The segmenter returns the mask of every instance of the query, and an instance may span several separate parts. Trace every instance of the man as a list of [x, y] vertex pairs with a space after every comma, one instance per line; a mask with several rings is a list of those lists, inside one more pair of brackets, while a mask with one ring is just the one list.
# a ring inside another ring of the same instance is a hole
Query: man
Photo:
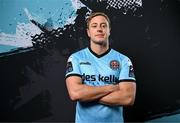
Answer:
[[75, 53], [70, 56], [67, 63], [66, 78], [66, 83], [67, 87], [70, 97], [73, 101], [77, 101], [76, 110], [76, 122], [81, 123], [91, 122], [89, 123], [97, 122], [110, 122], [108, 123], [117, 122], [123, 122], [123, 106], [133, 105], [135, 99], [136, 87], [135, 78], [132, 64], [129, 58], [122, 54], [109, 47], [110, 25], [110, 21], [107, 15], [101, 12], [97, 12], [91, 14], [87, 20], [87, 33], [90, 39], [90, 46]]

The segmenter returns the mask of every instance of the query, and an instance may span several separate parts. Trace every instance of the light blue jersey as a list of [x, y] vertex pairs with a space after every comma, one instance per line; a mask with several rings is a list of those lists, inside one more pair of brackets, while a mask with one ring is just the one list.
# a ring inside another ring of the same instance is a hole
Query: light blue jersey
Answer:
[[[70, 56], [67, 63], [66, 78], [70, 76], [78, 76], [82, 78], [82, 83], [91, 86], [100, 86], [112, 84], [117, 84], [122, 81], [130, 81], [135, 82], [135, 79], [133, 67], [131, 62], [129, 58], [122, 54], [114, 50], [109, 48], [104, 54], [100, 55], [95, 54], [90, 48], [86, 48], [84, 49], [79, 51], [75, 53]], [[81, 123], [87, 123], [87, 122], [91, 123], [96, 122], [100, 123], [109, 122], [109, 123], [116, 122], [124, 122], [123, 119], [123, 107], [121, 106], [110, 106], [102, 104], [99, 103], [95, 101], [91, 102], [79, 102], [78, 100], [76, 107], [76, 122]]]

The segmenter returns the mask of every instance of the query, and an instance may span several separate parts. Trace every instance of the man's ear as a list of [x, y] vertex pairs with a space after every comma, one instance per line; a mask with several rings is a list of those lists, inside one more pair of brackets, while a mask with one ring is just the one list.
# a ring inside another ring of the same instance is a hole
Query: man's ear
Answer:
[[89, 29], [87, 27], [87, 34], [89, 38], [90, 36]]
[[111, 35], [111, 28], [109, 28], [109, 35]]

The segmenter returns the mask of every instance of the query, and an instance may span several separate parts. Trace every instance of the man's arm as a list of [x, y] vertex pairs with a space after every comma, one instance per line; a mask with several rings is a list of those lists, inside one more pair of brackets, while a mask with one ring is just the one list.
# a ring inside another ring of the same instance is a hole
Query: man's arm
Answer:
[[100, 98], [99, 102], [103, 104], [110, 105], [123, 105], [121, 106], [133, 105], [134, 103], [136, 92], [136, 83], [134, 82], [120, 82], [119, 85], [119, 90], [113, 92], [108, 94], [109, 95], [103, 96], [105, 97]]
[[84, 85], [86, 84], [82, 84], [82, 80], [81, 77], [75, 76], [71, 76], [67, 78], [66, 79], [66, 84], [69, 94], [70, 98], [74, 101], [76, 100], [83, 101], [92, 101], [97, 100], [102, 97], [110, 93], [119, 89], [118, 85], [114, 85], [98, 86], [99, 87]]

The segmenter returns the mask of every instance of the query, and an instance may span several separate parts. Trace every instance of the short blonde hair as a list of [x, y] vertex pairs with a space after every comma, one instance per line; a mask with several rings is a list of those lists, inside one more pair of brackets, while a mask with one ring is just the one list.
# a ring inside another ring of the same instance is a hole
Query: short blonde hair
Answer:
[[109, 27], [110, 27], [110, 23], [111, 23], [109, 18], [105, 13], [101, 12], [93, 12], [95, 13], [91, 13], [89, 17], [88, 17], [86, 21], [87, 25], [87, 28], [89, 28], [90, 21], [93, 20], [91, 19], [97, 16], [101, 16], [105, 17], [105, 18], [108, 22], [109, 23]]

